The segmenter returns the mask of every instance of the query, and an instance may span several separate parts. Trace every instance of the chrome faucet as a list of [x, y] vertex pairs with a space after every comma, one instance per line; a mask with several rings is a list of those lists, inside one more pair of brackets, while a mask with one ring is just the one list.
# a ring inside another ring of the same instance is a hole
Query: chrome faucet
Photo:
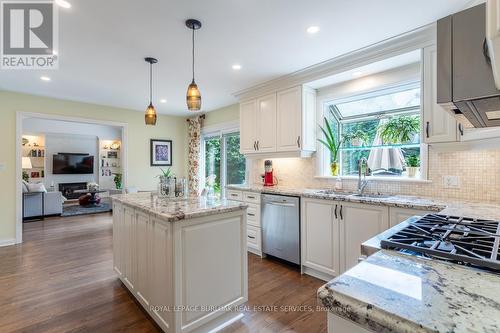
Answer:
[[[368, 175], [368, 164], [367, 159], [363, 157], [364, 158], [359, 159], [357, 165], [358, 163], [358, 186], [357, 190], [359, 195], [363, 195], [363, 193], [365, 189], [368, 184], [368, 180], [366, 180], [366, 176]], [[364, 165], [365, 167], [365, 171], [363, 174], [362, 171]], [[362, 173], [363, 175], [363, 180], [362, 177]]]

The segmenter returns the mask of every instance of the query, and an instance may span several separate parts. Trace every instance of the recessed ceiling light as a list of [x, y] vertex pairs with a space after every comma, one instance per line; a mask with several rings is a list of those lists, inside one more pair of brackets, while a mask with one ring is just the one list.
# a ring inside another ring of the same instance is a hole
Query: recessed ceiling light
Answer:
[[232, 69], [235, 70], [239, 70], [243, 67], [242, 66], [238, 64], [234, 64], [233, 66], [232, 64]]
[[42, 76], [39, 78], [43, 81], [51, 81], [51, 78], [47, 76]]
[[312, 26], [308, 27], [306, 31], [308, 32], [306, 33], [313, 34], [318, 33], [320, 30], [321, 29], [317, 26]]
[[359, 77], [363, 75], [363, 72], [359, 71], [356, 71], [352, 73], [352, 76], [355, 77]]
[[55, 0], [55, 3], [61, 7], [64, 8], [68, 9], [71, 8], [71, 4], [68, 2], [64, 0]]
[[160, 103], [166, 103], [167, 101], [167, 99], [162, 99], [161, 98]]

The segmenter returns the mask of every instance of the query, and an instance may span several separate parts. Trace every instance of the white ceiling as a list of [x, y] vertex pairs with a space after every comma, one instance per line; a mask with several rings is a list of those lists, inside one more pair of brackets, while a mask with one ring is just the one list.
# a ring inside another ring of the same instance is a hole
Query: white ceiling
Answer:
[[[202, 21], [204, 27], [197, 32], [196, 80], [202, 92], [202, 111], [209, 111], [236, 102], [231, 93], [275, 78], [430, 23], [470, 4], [472, 0], [381, 0], [377, 1], [355, 0], [212, 0], [208, 1], [182, 0], [68, 0], [72, 5], [72, 9], [60, 11], [60, 70], [50, 71], [0, 71], [0, 89], [133, 109], [143, 111], [148, 103], [148, 65], [142, 60], [146, 56], [156, 56], [160, 61], [155, 67], [155, 104], [159, 113], [186, 115], [185, 94], [191, 79], [191, 34], [184, 24], [185, 19], [193, 17]], [[310, 25], [317, 25], [322, 29], [316, 35], [309, 35], [304, 31]], [[50, 75], [52, 82], [43, 82], [38, 78], [42, 75]], [[239, 72], [233, 71], [231, 67], [235, 62], [243, 66]], [[168, 100], [166, 104], [158, 103], [163, 97]]]

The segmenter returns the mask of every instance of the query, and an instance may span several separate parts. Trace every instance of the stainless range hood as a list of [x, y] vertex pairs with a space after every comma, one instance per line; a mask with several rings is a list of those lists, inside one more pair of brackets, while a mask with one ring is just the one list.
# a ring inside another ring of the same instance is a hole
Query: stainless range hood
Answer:
[[475, 127], [485, 127], [500, 126], [500, 91], [496, 87], [486, 40], [486, 7], [484, 3], [441, 19], [437, 23], [437, 102], [455, 114], [464, 116]]

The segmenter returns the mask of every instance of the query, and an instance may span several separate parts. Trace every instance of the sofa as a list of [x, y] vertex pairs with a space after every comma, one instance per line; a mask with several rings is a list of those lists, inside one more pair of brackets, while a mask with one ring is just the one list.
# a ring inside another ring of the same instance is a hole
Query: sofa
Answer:
[[42, 209], [42, 201], [41, 197], [43, 192], [44, 198], [44, 216], [61, 215], [63, 210], [63, 204], [65, 199], [60, 191], [46, 192], [45, 188], [41, 191], [28, 191], [23, 185], [23, 193], [24, 207], [23, 205], [24, 215], [23, 213], [24, 218], [41, 217]]

